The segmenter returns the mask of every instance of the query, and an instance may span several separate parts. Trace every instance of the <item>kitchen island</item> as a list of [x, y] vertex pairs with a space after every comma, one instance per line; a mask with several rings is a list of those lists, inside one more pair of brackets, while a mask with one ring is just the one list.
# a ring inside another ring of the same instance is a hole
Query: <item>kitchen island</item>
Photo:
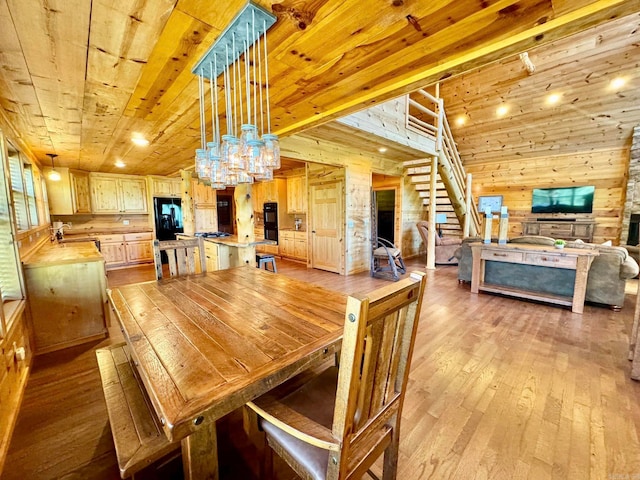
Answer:
[[[255, 245], [276, 245], [275, 241], [261, 239], [257, 240], [249, 241], [241, 239], [234, 235], [229, 236], [211, 237], [204, 237], [204, 241], [207, 271], [211, 271], [222, 270], [247, 264], [255, 266]], [[190, 239], [195, 237], [189, 235], [179, 234], [176, 239]]]
[[67, 243], [47, 243], [23, 262], [27, 295], [32, 317], [36, 353], [41, 354], [101, 338], [106, 336], [105, 314], [107, 301], [105, 267], [104, 259], [92, 241]]

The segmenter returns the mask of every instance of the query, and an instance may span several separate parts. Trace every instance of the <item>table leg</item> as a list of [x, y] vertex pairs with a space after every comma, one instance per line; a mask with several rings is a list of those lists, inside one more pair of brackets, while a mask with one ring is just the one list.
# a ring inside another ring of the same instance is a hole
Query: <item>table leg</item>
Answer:
[[216, 426], [215, 422], [209, 422], [209, 425], [203, 425], [194, 433], [182, 440], [182, 447], [184, 478], [186, 480], [219, 480]]
[[480, 282], [484, 280], [484, 261], [481, 260], [481, 252], [480, 248], [472, 247], [472, 267], [471, 290], [470, 288], [471, 293], [479, 293], [479, 286]]
[[589, 268], [593, 257], [580, 255], [577, 259], [574, 289], [572, 304], [572, 312], [582, 314], [583, 312], [586, 293], [587, 277]]

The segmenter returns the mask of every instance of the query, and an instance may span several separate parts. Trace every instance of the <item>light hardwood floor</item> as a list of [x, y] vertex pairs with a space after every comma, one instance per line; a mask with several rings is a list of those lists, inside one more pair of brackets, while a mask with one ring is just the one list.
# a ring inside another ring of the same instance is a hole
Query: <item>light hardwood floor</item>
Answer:
[[[428, 281], [403, 414], [398, 479], [560, 479], [627, 480], [640, 479], [640, 384], [630, 380], [627, 351], [636, 291], [630, 287], [623, 310], [616, 313], [604, 308], [586, 305], [584, 315], [573, 314], [566, 309], [485, 294], [472, 295], [468, 285], [457, 285], [455, 265], [428, 272]], [[119, 340], [119, 330], [112, 328], [113, 338], [36, 358], [2, 479], [114, 479], [119, 477], [94, 354], [95, 348]], [[240, 431], [239, 415], [233, 413], [220, 424], [221, 472], [223, 479], [252, 479], [257, 467], [256, 454]], [[278, 260], [278, 272], [344, 292], [366, 291], [386, 282], [364, 274], [346, 277], [305, 268], [299, 264]], [[154, 279], [152, 267], [109, 272], [109, 284], [113, 285]], [[280, 464], [277, 477], [287, 479], [296, 477]], [[409, 261], [409, 269], [422, 267], [415, 261]]]

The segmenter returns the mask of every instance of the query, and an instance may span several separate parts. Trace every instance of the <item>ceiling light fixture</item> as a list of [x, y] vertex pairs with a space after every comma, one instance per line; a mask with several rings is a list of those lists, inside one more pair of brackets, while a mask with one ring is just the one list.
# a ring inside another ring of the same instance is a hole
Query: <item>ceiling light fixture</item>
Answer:
[[114, 163], [116, 167], [120, 168], [124, 168], [126, 165], [122, 160], [118, 160]]
[[626, 83], [626, 79], [625, 79], [621, 77], [616, 77], [611, 81], [610, 86], [613, 90], [617, 90], [623, 87]]
[[378, 150], [380, 153], [385, 153], [387, 150], [387, 148], [385, 147], [379, 147]]
[[561, 95], [557, 93], [551, 93], [553, 94], [549, 94], [546, 98], [546, 103], [549, 105], [553, 105], [557, 104], [560, 100], [561, 99]]
[[498, 107], [496, 111], [497, 116], [501, 117], [505, 116], [508, 112], [509, 111], [509, 107], [507, 105], [503, 104]]
[[456, 119], [455, 121], [456, 125], [461, 126], [462, 126], [466, 124], [467, 117], [463, 115], [459, 115]]
[[45, 154], [51, 158], [52, 169], [50, 173], [48, 175], [49, 180], [54, 181], [60, 181], [61, 177], [60, 173], [55, 170], [54, 159], [59, 155], [51, 153], [49, 153]]
[[140, 134], [134, 133], [131, 139], [131, 140], [135, 145], [140, 146], [148, 146], [150, 142]]
[[[221, 189], [241, 183], [252, 183], [256, 180], [273, 180], [273, 169], [280, 169], [280, 153], [278, 137], [271, 132], [266, 31], [277, 21], [274, 15], [249, 1], [195, 66], [192, 72], [198, 76], [199, 90], [201, 147], [196, 150], [195, 163], [196, 172], [200, 179], [211, 182], [212, 188]], [[224, 135], [220, 135], [218, 88], [218, 78], [221, 74], [222, 78], [220, 86], [224, 93], [223, 97], [226, 122]], [[211, 114], [211, 141], [207, 142], [207, 122], [205, 117], [206, 95], [205, 79], [208, 79]]]

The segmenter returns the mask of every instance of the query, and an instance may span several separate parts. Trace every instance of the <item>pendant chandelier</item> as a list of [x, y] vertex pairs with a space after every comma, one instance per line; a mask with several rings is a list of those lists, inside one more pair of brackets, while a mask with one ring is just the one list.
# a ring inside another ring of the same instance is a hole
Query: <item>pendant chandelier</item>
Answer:
[[[200, 180], [211, 183], [213, 189], [222, 189], [244, 183], [252, 183], [256, 180], [273, 180], [273, 170], [281, 168], [278, 136], [271, 133], [266, 32], [276, 21], [276, 16], [249, 1], [192, 70], [198, 76], [201, 144], [195, 155], [195, 169]], [[205, 113], [207, 102], [207, 89], [210, 97], [211, 121], [209, 129]], [[218, 116], [224, 101], [225, 122], [222, 126]], [[224, 94], [218, 99], [219, 87]], [[221, 135], [221, 127], [224, 127], [225, 133]]]

